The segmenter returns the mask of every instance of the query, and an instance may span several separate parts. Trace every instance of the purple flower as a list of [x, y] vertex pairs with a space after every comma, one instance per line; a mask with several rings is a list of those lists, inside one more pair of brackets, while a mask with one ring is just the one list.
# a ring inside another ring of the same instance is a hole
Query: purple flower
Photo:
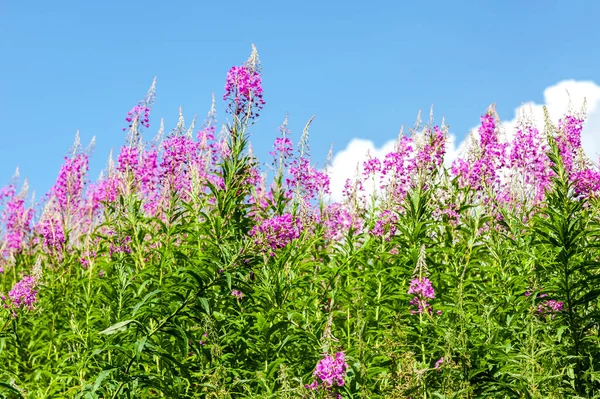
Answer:
[[42, 238], [42, 243], [45, 249], [61, 252], [66, 242], [65, 235], [61, 224], [55, 218], [49, 217], [39, 222], [36, 226], [36, 231]]
[[239, 299], [241, 299], [245, 296], [244, 295], [243, 293], [235, 289], [231, 291], [231, 295]]
[[[138, 124], [147, 128], [151, 127], [150, 126], [149, 119], [150, 108], [140, 103], [132, 108], [127, 114], [127, 116], [125, 120], [129, 123], [128, 128], [134, 127], [134, 125]], [[127, 130], [123, 127], [123, 131]]]
[[416, 164], [419, 169], [432, 170], [442, 165], [446, 149], [445, 148], [446, 138], [442, 130], [440, 130], [438, 126], [434, 126], [433, 130], [429, 130], [424, 134], [425, 144], [418, 152], [416, 156]]
[[175, 135], [168, 138], [163, 144], [163, 154], [162, 161], [160, 165], [160, 178], [162, 183], [167, 187], [174, 190], [186, 200], [192, 187], [192, 178], [194, 172], [204, 172], [204, 162], [199, 155], [199, 144], [184, 136], [179, 136]]
[[334, 357], [328, 354], [324, 356], [324, 358], [319, 361], [313, 374], [316, 378], [312, 383], [306, 386], [307, 388], [315, 390], [321, 387], [323, 387], [328, 390], [333, 387], [339, 387], [343, 386], [345, 382], [344, 379], [348, 366], [345, 360], [345, 356], [343, 352], [337, 352]]
[[326, 239], [334, 241], [338, 241], [351, 229], [357, 230], [361, 228], [362, 222], [358, 216], [342, 204], [338, 203], [335, 203], [330, 205], [325, 209], [321, 218], [325, 228], [324, 234]]
[[431, 283], [429, 279], [425, 277], [425, 278], [411, 280], [410, 286], [407, 294], [414, 294], [419, 296], [423, 298], [427, 298], [434, 299], [435, 297], [435, 293]]
[[562, 119], [560, 119], [558, 124], [559, 132], [558, 136], [556, 137], [556, 141], [565, 169], [569, 174], [572, 170], [574, 157], [581, 146], [581, 133], [583, 126], [583, 120], [571, 115], [567, 115]]
[[56, 199], [58, 206], [58, 211], [67, 214], [73, 215], [73, 212], [77, 210], [81, 202], [85, 183], [84, 179], [85, 175], [88, 170], [88, 156], [85, 154], [78, 154], [71, 158], [65, 157], [55, 184], [50, 190]]
[[387, 188], [388, 192], [397, 203], [401, 202], [412, 185], [413, 181], [412, 176], [417, 169], [416, 160], [413, 154], [413, 139], [406, 137], [401, 137], [396, 146], [395, 150], [385, 155], [382, 163], [381, 176], [380, 175], [381, 182], [380, 189]]
[[[287, 166], [287, 159], [292, 156], [293, 148], [293, 144], [290, 138], [283, 136], [285, 137], [277, 137], [273, 145], [274, 150], [268, 153], [277, 159], [281, 159], [284, 166]], [[289, 135], [289, 131], [287, 134]]]
[[395, 223], [397, 221], [397, 217], [391, 210], [385, 210], [380, 213], [376, 223], [371, 232], [372, 235], [380, 237], [385, 237], [386, 242], [391, 240], [391, 236], [395, 235], [397, 229]]
[[500, 184], [500, 176], [498, 172], [507, 164], [506, 155], [507, 143], [500, 143], [495, 120], [493, 114], [493, 109], [489, 109], [487, 113], [481, 117], [481, 124], [478, 130], [480, 136], [479, 141], [479, 147], [474, 155], [473, 159], [466, 160], [462, 159], [457, 159], [454, 163], [451, 169], [452, 173], [459, 178], [459, 183], [460, 187], [470, 187], [474, 190], [481, 190], [485, 185], [490, 186]]
[[8, 294], [8, 296], [11, 301], [13, 306], [18, 309], [23, 306], [31, 310], [34, 308], [34, 305], [37, 301], [37, 291], [34, 289], [36, 284], [36, 279], [32, 276], [24, 276], [20, 281], [16, 283]]
[[[553, 319], [555, 316], [555, 314], [563, 310], [563, 302], [552, 299], [547, 299], [542, 301], [537, 305], [536, 310], [537, 314], [541, 316], [544, 315], [550, 315]], [[526, 297], [530, 297], [535, 291], [539, 291], [541, 293], [536, 297], [540, 298], [544, 298], [548, 297], [548, 293], [542, 293], [540, 289], [534, 289], [532, 290], [526, 290], [524, 294]]]
[[435, 298], [435, 293], [430, 280], [425, 277], [423, 278], [416, 278], [411, 281], [409, 289], [407, 293], [415, 295], [409, 303], [418, 309], [414, 310], [411, 310], [411, 314], [420, 314], [425, 312], [432, 313], [432, 306], [426, 300]]
[[538, 131], [535, 127], [529, 126], [517, 128], [514, 139], [511, 144], [510, 161], [510, 165], [513, 171], [522, 182], [524, 191], [527, 192], [531, 191], [534, 203], [540, 202], [544, 197], [544, 195], [551, 182], [552, 172], [550, 168], [550, 160], [547, 155], [547, 148], [543, 143]]
[[563, 310], [563, 302], [555, 300], [545, 300], [539, 304], [537, 308], [537, 313], [540, 315], [550, 315], [553, 319], [555, 316], [555, 314]]
[[441, 371], [441, 365], [445, 362], [444, 357], [441, 357], [440, 359], [436, 361], [435, 366], [434, 366], [437, 371]]
[[289, 170], [291, 178], [286, 180], [290, 189], [299, 189], [306, 201], [310, 200], [316, 197], [319, 192], [326, 194], [330, 193], [330, 177], [325, 173], [316, 169], [310, 165], [310, 161], [306, 158], [300, 158], [293, 161]]
[[283, 215], [263, 220], [260, 224], [253, 227], [249, 234], [255, 239], [254, 242], [265, 250], [269, 250], [273, 251], [279, 248], [283, 248], [293, 240], [299, 238], [304, 226], [299, 219], [295, 219], [288, 213]]
[[225, 89], [224, 100], [230, 100], [233, 106], [233, 111], [235, 115], [242, 115], [250, 111], [250, 119], [259, 115], [252, 109], [253, 107], [259, 112], [265, 103], [263, 99], [263, 92], [261, 84], [261, 75], [256, 71], [252, 70], [246, 66], [233, 66], [229, 71], [227, 75]]
[[117, 253], [127, 253], [127, 254], [131, 253], [130, 243], [132, 240], [130, 236], [126, 236], [121, 240], [120, 244], [116, 244], [110, 243], [109, 253], [111, 257], [112, 256]]
[[380, 172], [381, 170], [381, 161], [376, 156], [375, 158], [371, 158], [366, 161], [363, 162], [363, 176], [368, 177], [366, 176], [374, 175]]
[[4, 222], [5, 239], [5, 244], [4, 249], [0, 255], [7, 256], [19, 252], [23, 249], [25, 239], [31, 231], [31, 223], [34, 213], [32, 209], [26, 209], [24, 200], [21, 195], [15, 197], [15, 189], [12, 185], [5, 188], [0, 195], [0, 202], [4, 196], [10, 199], [7, 202], [4, 210], [1, 215], [0, 221]]
[[574, 190], [577, 197], [587, 197], [600, 191], [600, 171], [593, 170], [588, 168], [581, 171], [573, 172], [570, 179], [573, 183]]
[[[206, 341], [203, 339], [204, 340], [200, 340], [199, 343], [201, 346], [205, 346], [206, 345]], [[202, 337], [205, 338], [207, 338], [208, 334], [207, 336], [207, 333], [203, 333]]]
[[93, 211], [100, 209], [103, 203], [111, 203], [116, 201], [119, 195], [119, 187], [121, 182], [119, 176], [111, 176], [102, 179], [90, 185], [88, 194], [89, 196], [90, 205]]

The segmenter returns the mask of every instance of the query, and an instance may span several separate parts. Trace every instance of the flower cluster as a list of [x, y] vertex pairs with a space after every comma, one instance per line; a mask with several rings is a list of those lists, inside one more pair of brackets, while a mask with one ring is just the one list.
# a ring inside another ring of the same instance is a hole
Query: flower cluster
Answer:
[[258, 225], [254, 226], [250, 232], [250, 236], [255, 238], [254, 242], [265, 250], [271, 250], [272, 255], [274, 250], [285, 247], [293, 240], [299, 238], [303, 228], [301, 221], [293, 218], [291, 214], [288, 213], [283, 215], [264, 220]]
[[[8, 309], [12, 309], [13, 314], [16, 318], [15, 310], [24, 307], [30, 310], [34, 309], [34, 305], [37, 301], [37, 291], [35, 290], [36, 280], [33, 276], [24, 276], [21, 280], [14, 285], [8, 295], [10, 302], [4, 304], [3, 306]], [[4, 295], [0, 295], [0, 300], [6, 302], [6, 298]]]
[[[150, 108], [144, 105], [138, 104], [131, 109], [127, 114], [127, 118], [125, 120], [129, 123], [128, 128], [131, 129], [134, 125], [134, 124], [138, 123], [147, 128], [151, 127], [150, 126], [149, 119]], [[124, 132], [127, 128], [123, 128]]]
[[327, 206], [320, 218], [319, 222], [323, 224], [325, 228], [324, 236], [327, 240], [338, 241], [342, 239], [347, 232], [351, 229], [357, 231], [362, 227], [362, 221], [355, 212], [339, 203], [335, 203]]
[[[535, 309], [537, 314], [541, 316], [546, 315], [550, 315], [553, 319], [555, 316], [555, 314], [563, 310], [564, 303], [562, 301], [558, 301], [554, 299], [547, 299], [540, 302]], [[534, 293], [530, 290], [528, 290], [523, 294], [527, 297], [529, 297]], [[538, 297], [540, 298], [544, 298], [548, 297], [548, 294], [544, 293], [540, 293]]]
[[530, 125], [527, 125], [517, 128], [514, 138], [512, 142], [509, 160], [513, 173], [513, 180], [518, 179], [523, 193], [531, 196], [533, 203], [538, 203], [543, 199], [546, 191], [550, 185], [552, 174], [550, 167], [550, 160], [547, 154], [547, 148], [542, 141], [538, 129]]
[[600, 191], [600, 171], [590, 169], [586, 169], [581, 171], [573, 172], [571, 176], [571, 181], [572, 181], [575, 194], [578, 197], [587, 197]]
[[100, 208], [103, 203], [110, 203], [116, 201], [118, 197], [120, 180], [117, 176], [111, 176], [99, 180], [89, 186], [89, 200], [91, 203], [91, 207], [94, 211]]
[[363, 175], [364, 177], [373, 176], [380, 172], [382, 167], [381, 162], [378, 157], [373, 157], [368, 159], [368, 160], [363, 162]]
[[459, 184], [463, 187], [471, 187], [476, 190], [480, 190], [483, 186], [490, 186], [499, 183], [500, 178], [498, 171], [506, 165], [506, 155], [507, 143], [501, 143], [499, 139], [498, 130], [491, 108], [486, 114], [481, 117], [481, 124], [478, 129], [479, 137], [479, 146], [475, 150], [479, 153], [475, 154], [475, 158], [467, 160], [463, 159], [457, 159], [452, 166], [452, 173], [459, 178]]
[[61, 252], [65, 245], [66, 239], [62, 225], [53, 217], [48, 217], [40, 221], [36, 226], [36, 232], [41, 236], [43, 245], [45, 249], [53, 251]]
[[117, 170], [122, 173], [126, 173], [129, 171], [136, 171], [138, 167], [139, 161], [139, 151], [137, 147], [123, 146], [121, 149], [117, 159], [118, 165]]
[[563, 310], [563, 302], [555, 300], [545, 300], [539, 304], [537, 308], [537, 314], [544, 315], [549, 314], [553, 319], [556, 313]]
[[198, 144], [188, 137], [173, 135], [163, 142], [163, 156], [160, 165], [160, 177], [163, 182], [168, 184], [168, 187], [172, 188], [180, 195], [186, 198], [192, 187], [192, 171], [199, 171], [203, 170], [202, 161], [199, 157], [198, 148]]
[[56, 199], [58, 205], [59, 211], [67, 212], [71, 212], [75, 211], [83, 194], [85, 182], [84, 179], [85, 175], [88, 170], [88, 156], [85, 154], [77, 154], [71, 158], [65, 157], [55, 184], [52, 188], [52, 193]]
[[583, 128], [583, 120], [571, 115], [568, 115], [561, 119], [560, 118], [558, 125], [559, 133], [556, 138], [556, 141], [565, 169], [569, 173], [572, 171], [574, 158], [579, 148], [581, 148], [581, 132]]
[[416, 307], [416, 310], [411, 310], [411, 314], [420, 314], [425, 312], [432, 313], [432, 306], [428, 303], [428, 299], [435, 299], [435, 293], [430, 280], [426, 277], [421, 278], [416, 278], [411, 281], [409, 289], [407, 293], [410, 295], [415, 295], [410, 302], [410, 304]]
[[237, 299], [241, 299], [245, 296], [244, 295], [241, 291], [234, 289], [231, 291], [231, 295], [237, 298]]
[[3, 256], [16, 253], [23, 249], [24, 241], [31, 231], [31, 223], [34, 213], [32, 209], [26, 209], [24, 200], [22, 195], [15, 196], [15, 192], [14, 187], [9, 186], [5, 193], [7, 195], [0, 195], [0, 200], [5, 196], [10, 198], [7, 202], [0, 219], [4, 223], [5, 231], [5, 246], [1, 254]]
[[124, 253], [128, 254], [132, 252], [130, 245], [130, 244], [132, 240], [130, 236], [126, 236], [120, 240], [120, 243], [116, 244], [111, 243], [109, 249], [109, 253], [111, 257], [115, 254], [120, 253]]
[[390, 241], [391, 237], [395, 235], [397, 229], [396, 224], [397, 218], [396, 214], [389, 210], [385, 210], [380, 213], [375, 225], [371, 231], [372, 235], [380, 237], [384, 237], [386, 241]]
[[263, 90], [261, 84], [261, 76], [257, 71], [253, 70], [246, 66], [233, 66], [228, 72], [226, 80], [224, 100], [230, 100], [234, 106], [233, 111], [235, 115], [242, 115], [250, 111], [250, 119], [259, 115], [251, 109], [254, 107], [258, 110], [262, 109], [265, 103], [263, 99]]
[[441, 357], [441, 358], [437, 360], [434, 367], [437, 371], [441, 371], [441, 367], [442, 365], [445, 361], [444, 357]]
[[386, 188], [391, 195], [394, 201], [401, 202], [408, 191], [412, 183], [412, 175], [417, 169], [413, 152], [413, 139], [406, 137], [402, 137], [397, 144], [395, 150], [385, 155], [382, 165], [381, 175], [381, 184], [380, 188]]
[[334, 357], [328, 354], [324, 356], [324, 358], [319, 361], [313, 374], [316, 378], [311, 384], [305, 386], [309, 389], [316, 390], [322, 387], [328, 392], [332, 392], [332, 388], [343, 386], [345, 382], [344, 379], [348, 366], [345, 360], [345, 356], [343, 352], [337, 352]]
[[425, 141], [424, 145], [418, 150], [416, 157], [416, 164], [419, 169], [430, 170], [430, 171], [442, 165], [446, 149], [445, 146], [446, 142], [446, 138], [443, 131], [437, 126], [436, 126], [431, 130], [426, 131], [423, 138]]
[[277, 137], [273, 145], [274, 150], [269, 153], [271, 155], [276, 158], [280, 158], [284, 163], [292, 154], [293, 148], [293, 144], [290, 138], [286, 137]]
[[297, 160], [294, 160], [289, 170], [291, 177], [287, 182], [291, 189], [299, 189], [306, 201], [310, 200], [315, 198], [319, 192], [326, 194], [330, 194], [330, 180], [329, 175], [316, 169], [310, 165], [310, 160], [306, 158], [302, 157]]

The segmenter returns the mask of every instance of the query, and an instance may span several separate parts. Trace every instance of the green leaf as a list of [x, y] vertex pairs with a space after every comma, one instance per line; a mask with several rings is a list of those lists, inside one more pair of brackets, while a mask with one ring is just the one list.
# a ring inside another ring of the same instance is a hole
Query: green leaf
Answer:
[[127, 330], [127, 326], [131, 323], [135, 323], [143, 327], [138, 321], [131, 319], [119, 322], [100, 332], [99, 333], [99, 334], [110, 335], [119, 332]]

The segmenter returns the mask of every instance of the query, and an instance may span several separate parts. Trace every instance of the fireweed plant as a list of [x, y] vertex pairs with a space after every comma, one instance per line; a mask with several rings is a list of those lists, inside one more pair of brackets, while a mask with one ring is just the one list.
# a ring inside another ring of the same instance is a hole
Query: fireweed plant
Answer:
[[95, 183], [87, 178], [90, 150], [77, 141], [66, 157], [53, 187], [40, 203], [34, 203], [17, 175], [0, 193], [0, 397], [13, 398], [600, 398], [599, 284], [600, 248], [600, 171], [583, 153], [580, 136], [586, 114], [568, 110], [555, 127], [547, 117], [543, 132], [522, 114], [515, 132], [505, 132], [492, 106], [485, 112], [466, 152], [450, 166], [444, 166], [447, 127], [430, 121], [399, 137], [393, 151], [381, 158], [371, 157], [346, 184], [342, 201], [331, 202], [327, 170], [311, 163], [308, 142], [309, 123], [296, 141], [286, 119], [274, 141], [271, 162], [260, 164], [250, 151], [249, 140], [264, 105], [260, 64], [255, 48], [247, 62], [228, 70], [223, 98], [229, 122], [217, 131], [215, 101], [204, 124], [187, 126], [181, 112], [176, 128], [166, 133], [161, 123], [153, 140], [143, 138], [151, 128], [155, 85], [124, 117], [126, 141]]

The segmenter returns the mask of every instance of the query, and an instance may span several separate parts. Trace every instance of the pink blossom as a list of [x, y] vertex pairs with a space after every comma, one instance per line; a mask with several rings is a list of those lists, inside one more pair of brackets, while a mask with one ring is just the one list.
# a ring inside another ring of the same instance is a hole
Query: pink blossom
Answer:
[[315, 390], [322, 387], [328, 390], [333, 387], [339, 387], [343, 386], [345, 382], [344, 379], [348, 366], [345, 360], [345, 356], [343, 352], [337, 352], [334, 357], [328, 354], [324, 356], [324, 358], [319, 361], [313, 374], [316, 378], [312, 383], [306, 386], [307, 388]]
[[246, 66], [233, 66], [229, 71], [227, 75], [225, 89], [224, 100], [230, 100], [233, 106], [232, 112], [236, 115], [242, 115], [250, 111], [250, 119], [259, 115], [256, 111], [260, 111], [264, 105], [261, 77], [257, 71], [251, 70]]

